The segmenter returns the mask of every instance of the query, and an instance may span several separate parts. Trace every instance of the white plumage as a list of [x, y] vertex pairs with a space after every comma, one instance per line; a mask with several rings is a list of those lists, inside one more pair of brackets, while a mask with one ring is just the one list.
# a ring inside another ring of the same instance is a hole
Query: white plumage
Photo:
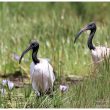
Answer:
[[54, 74], [53, 69], [52, 67], [46, 59], [37, 58], [37, 54], [39, 47], [39, 46], [38, 42], [34, 41], [35, 42], [32, 42], [28, 48], [23, 52], [20, 58], [19, 62], [20, 64], [21, 60], [25, 53], [26, 53], [30, 50], [32, 50], [32, 57], [33, 61], [30, 66], [30, 75], [32, 83], [32, 86], [35, 91], [35, 93], [38, 95], [36, 96], [41, 96], [39, 95], [46, 93], [51, 92], [53, 91], [53, 87], [55, 79], [55, 75]]
[[47, 60], [43, 59], [39, 59], [40, 62], [36, 65], [32, 62], [30, 66], [30, 73], [32, 84], [33, 89], [34, 89], [39, 97], [40, 93], [39, 91], [42, 91], [43, 93], [49, 90], [49, 89], [53, 89], [53, 85], [55, 80], [55, 76], [54, 75], [52, 66], [49, 64]]
[[95, 50], [91, 50], [91, 52], [92, 58], [94, 63], [98, 63], [104, 59], [104, 58], [108, 58], [110, 55], [110, 48], [99, 46], [100, 47], [95, 47]]

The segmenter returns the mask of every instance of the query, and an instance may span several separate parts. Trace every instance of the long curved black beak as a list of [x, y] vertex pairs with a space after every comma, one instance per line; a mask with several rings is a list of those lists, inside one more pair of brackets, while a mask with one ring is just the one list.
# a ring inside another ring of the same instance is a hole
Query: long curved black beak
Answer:
[[84, 31], [88, 30], [88, 26], [85, 27], [79, 31], [75, 38], [74, 43], [76, 42], [76, 41], [79, 37]]
[[30, 49], [32, 49], [30, 45], [26, 50], [24, 50], [19, 60], [19, 64], [20, 64], [23, 57]]

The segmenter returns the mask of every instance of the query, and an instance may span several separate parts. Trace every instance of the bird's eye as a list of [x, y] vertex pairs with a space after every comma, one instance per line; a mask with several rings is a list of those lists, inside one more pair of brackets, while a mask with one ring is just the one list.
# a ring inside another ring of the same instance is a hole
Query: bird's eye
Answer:
[[33, 47], [37, 47], [37, 44], [33, 44]]
[[91, 28], [95, 27], [93, 26], [95, 25], [90, 25]]
[[36, 44], [33, 44], [33, 47], [36, 47]]
[[34, 44], [31, 44], [32, 47], [34, 47]]

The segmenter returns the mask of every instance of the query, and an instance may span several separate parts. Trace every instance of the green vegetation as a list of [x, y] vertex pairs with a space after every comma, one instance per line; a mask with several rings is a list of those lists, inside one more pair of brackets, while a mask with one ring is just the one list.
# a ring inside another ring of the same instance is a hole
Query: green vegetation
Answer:
[[[21, 71], [23, 75], [29, 75], [29, 66], [32, 61], [30, 55], [31, 57], [31, 51], [26, 55], [24, 59], [30, 60], [26, 62], [24, 61], [19, 65], [18, 61], [13, 59], [13, 52], [20, 56], [22, 52], [27, 46], [31, 40], [35, 39], [39, 41], [40, 47], [39, 51], [38, 56], [44, 58], [49, 58], [57, 74], [57, 81], [55, 84], [55, 89], [52, 99], [48, 96], [44, 95], [44, 96], [40, 98], [36, 98], [34, 93], [32, 90], [31, 85], [24, 86], [23, 88], [15, 88], [11, 91], [10, 91], [4, 96], [0, 95], [0, 108], [6, 108], [10, 107], [15, 108], [24, 108], [22, 107], [34, 108], [49, 107], [47, 108], [58, 107], [62, 108], [79, 107], [110, 107], [110, 75], [109, 60], [102, 63], [96, 73], [96, 77], [89, 77], [91, 74], [91, 69], [92, 63], [90, 54], [89, 50], [86, 45], [87, 39], [88, 34], [84, 33], [75, 45], [74, 42], [74, 38], [77, 32], [86, 24], [92, 21], [96, 21], [97, 27], [97, 31], [94, 38], [94, 45], [106, 45], [110, 48], [110, 21], [109, 23], [110, 16], [109, 11], [110, 13], [110, 3], [78, 3], [46, 3], [39, 3], [41, 2], [35, 3], [10, 3], [4, 2], [6, 3], [0, 3], [0, 63], [0, 75], [12, 74], [17, 71]], [[59, 85], [61, 78], [69, 74], [74, 74], [78, 75], [89, 76], [85, 80], [75, 85], [74, 83], [69, 84], [69, 91], [62, 95], [59, 90]]]

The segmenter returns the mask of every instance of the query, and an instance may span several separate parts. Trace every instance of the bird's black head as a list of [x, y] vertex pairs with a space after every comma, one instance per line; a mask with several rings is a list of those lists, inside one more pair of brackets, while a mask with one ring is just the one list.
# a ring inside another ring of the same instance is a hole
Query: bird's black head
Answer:
[[95, 22], [91, 22], [93, 23], [89, 23], [86, 27], [85, 25], [85, 30], [96, 30], [96, 26]]
[[74, 43], [75, 43], [78, 38], [81, 34], [87, 30], [96, 31], [96, 26], [95, 22], [92, 22], [88, 24], [83, 28], [79, 31], [75, 38]]
[[37, 50], [39, 47], [39, 43], [37, 41], [33, 41], [31, 42], [29, 47], [33, 50]]
[[19, 60], [19, 62], [20, 64], [23, 57], [29, 50], [38, 51], [39, 47], [39, 43], [36, 41], [32, 41], [27, 49], [24, 50]]

